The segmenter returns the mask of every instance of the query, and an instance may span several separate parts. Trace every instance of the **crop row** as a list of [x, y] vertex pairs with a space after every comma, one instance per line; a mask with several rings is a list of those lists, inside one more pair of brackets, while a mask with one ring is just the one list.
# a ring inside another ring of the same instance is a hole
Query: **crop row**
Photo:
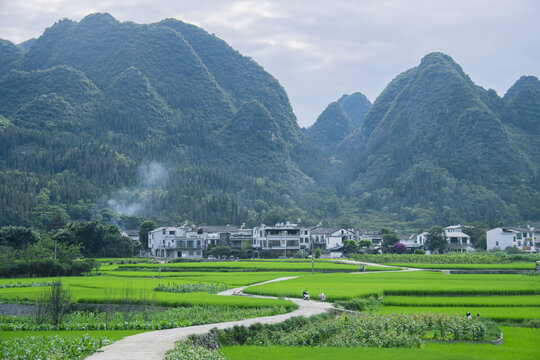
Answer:
[[452, 269], [475, 270], [535, 270], [535, 264], [531, 262], [512, 262], [514, 263], [494, 264], [464, 264], [460, 263], [448, 264], [416, 263], [387, 263], [386, 265], [405, 267], [411, 267], [425, 269]]
[[385, 296], [382, 300], [382, 304], [386, 306], [431, 306], [435, 307], [440, 306], [461, 306], [490, 307], [540, 307], [540, 296], [536, 295], [531, 295], [527, 296], [443, 296], [439, 297], [425, 296]]
[[33, 317], [27, 316], [0, 316], [0, 330], [17, 331], [23, 330], [27, 331], [48, 330], [129, 330], [133, 329], [150, 330], [174, 328], [215, 322], [217, 318], [221, 321], [228, 321], [274, 315], [285, 312], [284, 308], [273, 307], [269, 308], [243, 308], [224, 306], [195, 306], [186, 308], [175, 308], [166, 310], [155, 308], [150, 310], [117, 312], [110, 313], [106, 312], [76, 312], [66, 315], [62, 322], [56, 326], [49, 323], [37, 323]]
[[466, 313], [469, 312], [475, 316], [478, 312], [481, 318], [486, 318], [503, 322], [513, 322], [515, 323], [533, 319], [540, 319], [540, 307], [490, 307], [468, 306], [459, 307], [455, 306], [448, 307], [440, 306], [433, 307], [427, 306], [381, 306], [378, 311], [383, 314], [401, 313], [408, 314], [417, 314], [438, 313], [452, 315], [457, 315], [465, 318]]
[[[301, 261], [292, 262], [274, 261], [235, 261], [233, 262], [197, 262], [169, 263], [161, 266], [162, 271], [251, 271], [311, 271], [311, 262]], [[360, 266], [326, 261], [318, 261], [314, 263], [316, 271], [337, 272], [350, 272], [359, 271]], [[143, 263], [145, 264], [127, 264], [118, 266], [118, 270], [141, 270], [158, 269], [160, 265], [156, 264]], [[367, 266], [366, 271], [379, 271], [398, 270], [398, 268], [388, 268], [372, 266]]]
[[367, 262], [380, 263], [409, 263], [407, 264], [418, 263], [445, 264], [502, 264], [516, 262], [528, 262], [534, 264], [535, 261], [540, 260], [540, 255], [530, 254], [508, 254], [502, 253], [455, 253], [435, 255], [401, 254], [359, 254], [353, 255], [354, 259]]

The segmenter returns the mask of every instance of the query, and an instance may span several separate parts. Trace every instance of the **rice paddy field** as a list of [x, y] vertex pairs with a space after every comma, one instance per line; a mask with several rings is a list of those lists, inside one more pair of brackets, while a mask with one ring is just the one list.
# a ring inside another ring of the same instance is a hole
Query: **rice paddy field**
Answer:
[[511, 262], [513, 263], [495, 264], [469, 264], [465, 263], [447, 264], [416, 263], [386, 263], [385, 265], [395, 266], [402, 267], [408, 267], [424, 269], [437, 269], [460, 270], [535, 270], [535, 262]]
[[[311, 272], [312, 268], [311, 261], [306, 260], [268, 261], [251, 261], [253, 260], [243, 261], [191, 262], [170, 263], [162, 265], [162, 271], [219, 271], [223, 272], [228, 271], [293, 271]], [[360, 270], [360, 266], [329, 261], [327, 260], [317, 260], [315, 263], [315, 269], [320, 272], [356, 272]], [[157, 271], [160, 265], [153, 263], [141, 263], [137, 264], [126, 264], [118, 265], [118, 270], [127, 271], [139, 270], [146, 271]], [[399, 268], [370, 266], [366, 266], [365, 271], [381, 271], [400, 270]]]
[[[158, 265], [126, 259], [99, 259], [104, 262], [97, 275], [76, 277], [16, 279], [0, 279], [0, 302], [29, 304], [41, 297], [51, 281], [60, 280], [70, 292], [73, 301], [86, 304], [121, 304], [129, 296], [131, 302], [173, 308], [203, 306], [227, 307], [246, 310], [245, 315], [256, 309], [273, 308], [291, 311], [294, 307], [292, 303], [278, 298], [289, 297], [300, 298], [304, 289], [313, 294], [324, 292], [329, 302], [374, 296], [380, 300], [380, 306], [372, 311], [382, 314], [399, 313], [440, 313], [464, 316], [466, 312], [479, 313], [481, 318], [496, 321], [505, 338], [504, 344], [497, 346], [485, 343], [428, 343], [420, 348], [339, 348], [266, 346], [231, 346], [220, 349], [225, 359], [347, 359], [355, 358], [378, 359], [450, 359], [534, 359], [540, 357], [540, 328], [521, 327], [526, 321], [540, 322], [540, 276], [526, 276], [522, 274], [447, 274], [437, 271], [378, 271], [358, 273], [359, 265], [341, 264], [323, 260], [315, 263], [316, 274], [311, 275], [311, 261], [275, 260], [165, 264], [158, 277]], [[25, 344], [56, 338], [71, 339], [73, 348], [78, 346], [74, 339], [88, 338], [112, 341], [146, 330], [127, 330], [39, 331], [0, 331], [0, 346], [20, 346], [8, 344]], [[252, 298], [235, 296], [224, 296], [203, 292], [178, 293], [155, 291], [158, 286], [201, 284], [217, 284], [224, 288], [249, 286], [244, 293], [273, 296], [277, 299]], [[391, 265], [452, 269], [487, 269], [491, 267], [524, 270], [528, 263], [486, 264], [415, 264], [395, 262]], [[268, 284], [248, 286], [285, 276], [297, 276], [297, 278]], [[377, 268], [367, 267], [367, 270], [397, 270], [398, 268]]]
[[340, 300], [345, 300], [357, 297], [399, 295], [413, 296], [456, 295], [533, 295], [540, 294], [540, 276], [526, 276], [519, 274], [445, 274], [441, 272], [432, 272], [416, 271], [409, 272], [370, 273], [354, 274], [327, 274], [303, 275], [298, 278], [278, 283], [272, 283], [250, 287], [244, 291], [253, 294], [279, 296], [299, 297], [303, 289], [316, 293], [324, 292], [329, 301]]

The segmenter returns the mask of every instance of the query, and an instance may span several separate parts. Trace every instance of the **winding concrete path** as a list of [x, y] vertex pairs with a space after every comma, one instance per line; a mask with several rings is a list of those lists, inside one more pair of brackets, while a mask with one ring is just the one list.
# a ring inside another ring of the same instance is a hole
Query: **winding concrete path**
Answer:
[[[271, 324], [282, 322], [292, 317], [299, 316], [307, 317], [327, 312], [334, 307], [329, 303], [324, 303], [316, 301], [304, 301], [300, 299], [290, 298], [284, 298], [293, 302], [299, 306], [295, 311], [285, 314], [234, 321], [171, 329], [154, 331], [139, 334], [127, 337], [102, 348], [99, 352], [89, 356], [86, 360], [162, 360], [168, 350], [173, 349], [176, 342], [187, 339], [188, 335], [195, 334], [199, 335], [207, 333], [213, 328], [223, 329], [230, 328], [236, 325], [241, 325], [248, 326], [256, 323]], [[219, 295], [240, 295], [254, 297], [264, 297], [262, 296], [243, 295], [242, 292], [247, 286], [238, 288], [230, 289], [220, 293]], [[296, 277], [284, 277], [249, 286], [259, 285], [271, 282], [287, 280]]]
[[361, 265], [377, 267], [390, 268], [399, 268], [400, 270], [375, 271], [357, 272], [353, 272], [353, 274], [378, 273], [400, 272], [409, 271], [423, 271], [426, 269], [415, 268], [411, 267], [407, 267], [387, 265], [380, 264], [376, 263], [364, 262], [353, 260], [339, 260], [338, 263], [342, 263], [354, 265]]

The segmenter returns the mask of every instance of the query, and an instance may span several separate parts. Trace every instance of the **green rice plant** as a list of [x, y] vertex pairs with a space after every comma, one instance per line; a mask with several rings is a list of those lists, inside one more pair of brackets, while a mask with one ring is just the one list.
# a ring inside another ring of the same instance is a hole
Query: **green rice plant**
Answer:
[[0, 359], [21, 360], [49, 359], [68, 360], [84, 359], [87, 355], [96, 351], [101, 347], [111, 343], [110, 339], [99, 337], [92, 337], [86, 335], [73, 338], [67, 339], [56, 336], [38, 337], [14, 338], [5, 340], [0, 338]]
[[476, 253], [452, 253], [436, 255], [402, 254], [356, 254], [352, 256], [355, 260], [377, 263], [406, 263], [410, 264], [417, 263], [446, 264], [503, 264], [515, 262], [527, 262], [534, 265], [535, 261], [540, 260], [540, 254], [508, 254], [503, 252], [497, 253], [478, 252]]
[[[221, 262], [198, 262], [176, 263], [168, 263], [161, 266], [161, 270], [165, 272], [180, 271], [294, 271], [311, 272], [311, 262], [303, 261], [225, 261]], [[359, 271], [359, 266], [350, 264], [338, 263], [327, 261], [318, 261], [315, 262], [315, 270], [326, 272], [354, 272]], [[140, 270], [147, 271], [154, 268], [157, 271], [159, 264], [149, 264], [131, 264], [118, 266], [119, 271], [134, 270]], [[366, 271], [378, 271], [399, 270], [398, 268], [367, 266]]]
[[470, 312], [474, 318], [477, 313], [480, 314], [480, 318], [487, 318], [498, 322], [521, 323], [527, 320], [540, 318], [540, 307], [488, 307], [468, 306], [464, 307], [454, 306], [450, 307], [438, 306], [434, 307], [426, 306], [381, 306], [378, 311], [382, 314], [402, 313], [407, 314], [417, 314], [438, 313], [450, 315], [456, 315], [465, 318], [465, 313]]
[[222, 284], [207, 284], [199, 282], [195, 284], [187, 283], [180, 284], [174, 283], [168, 283], [165, 285], [160, 283], [154, 290], [156, 291], [176, 293], [206, 292], [213, 294], [226, 290], [228, 288]]
[[446, 263], [441, 264], [435, 263], [386, 263], [385, 265], [405, 267], [409, 267], [427, 269], [439, 269], [462, 270], [534, 270], [536, 265], [532, 262], [514, 262], [510, 263], [481, 264], [459, 263], [454, 263], [450, 264]]
[[302, 290], [306, 290], [313, 294], [324, 292], [328, 301], [345, 300], [357, 297], [367, 297], [373, 295], [378, 297], [392, 295], [428, 295], [432, 296], [439, 295], [529, 295], [540, 294], [540, 281], [535, 277], [528, 277], [516, 274], [446, 274], [439, 272], [405, 272], [354, 274], [327, 274], [303, 275], [297, 278], [277, 283], [271, 283], [249, 287], [244, 290], [245, 293], [274, 296], [302, 297]]
[[[134, 304], [156, 304], [162, 306], [222, 305], [227, 305], [243, 307], [256, 307], [281, 306], [293, 309], [292, 303], [281, 300], [248, 298], [244, 297], [225, 297], [201, 292], [193, 293], [177, 293], [157, 292], [153, 291], [159, 284], [164, 282], [163, 279], [148, 277], [141, 278], [104, 276], [89, 276], [85, 277], [64, 277], [58, 278], [70, 290], [73, 303], [89, 303], [102, 304], [110, 302], [116, 304], [126, 303], [126, 290], [130, 293]], [[260, 282], [294, 274], [273, 272], [243, 273], [234, 272], [228, 273], [208, 273], [191, 272], [187, 273], [176, 273], [176, 277], [166, 277], [170, 281], [178, 284], [189, 283], [222, 284], [228, 288]], [[42, 288], [30, 287], [10, 288], [0, 289], [0, 302], [27, 303], [37, 300], [41, 296]], [[33, 281], [42, 281], [40, 278]]]
[[429, 306], [433, 307], [440, 306], [459, 306], [463, 307], [467, 306], [484, 307], [540, 307], [540, 295], [526, 295], [524, 296], [385, 296], [382, 300], [382, 304], [386, 306]]

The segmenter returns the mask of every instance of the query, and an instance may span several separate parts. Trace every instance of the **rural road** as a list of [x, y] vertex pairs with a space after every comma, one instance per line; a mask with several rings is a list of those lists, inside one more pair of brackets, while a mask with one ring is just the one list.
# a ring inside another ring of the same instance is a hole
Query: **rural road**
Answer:
[[[166, 352], [172, 349], [177, 341], [184, 340], [191, 334], [204, 334], [209, 332], [213, 328], [223, 329], [230, 328], [236, 325], [241, 325], [248, 326], [255, 323], [270, 324], [280, 323], [292, 317], [301, 316], [307, 317], [327, 312], [333, 307], [332, 304], [315, 301], [304, 301], [300, 299], [286, 298], [285, 299], [293, 302], [299, 306], [297, 310], [286, 314], [226, 322], [187, 327], [155, 331], [143, 333], [127, 337], [122, 339], [102, 348], [99, 352], [91, 355], [86, 358], [88, 360], [162, 360], [165, 356]], [[242, 291], [245, 287], [230, 289], [220, 293], [220, 295], [233, 295]], [[287, 280], [296, 277], [284, 277], [257, 284], [249, 285], [251, 286], [263, 284], [271, 282]]]

